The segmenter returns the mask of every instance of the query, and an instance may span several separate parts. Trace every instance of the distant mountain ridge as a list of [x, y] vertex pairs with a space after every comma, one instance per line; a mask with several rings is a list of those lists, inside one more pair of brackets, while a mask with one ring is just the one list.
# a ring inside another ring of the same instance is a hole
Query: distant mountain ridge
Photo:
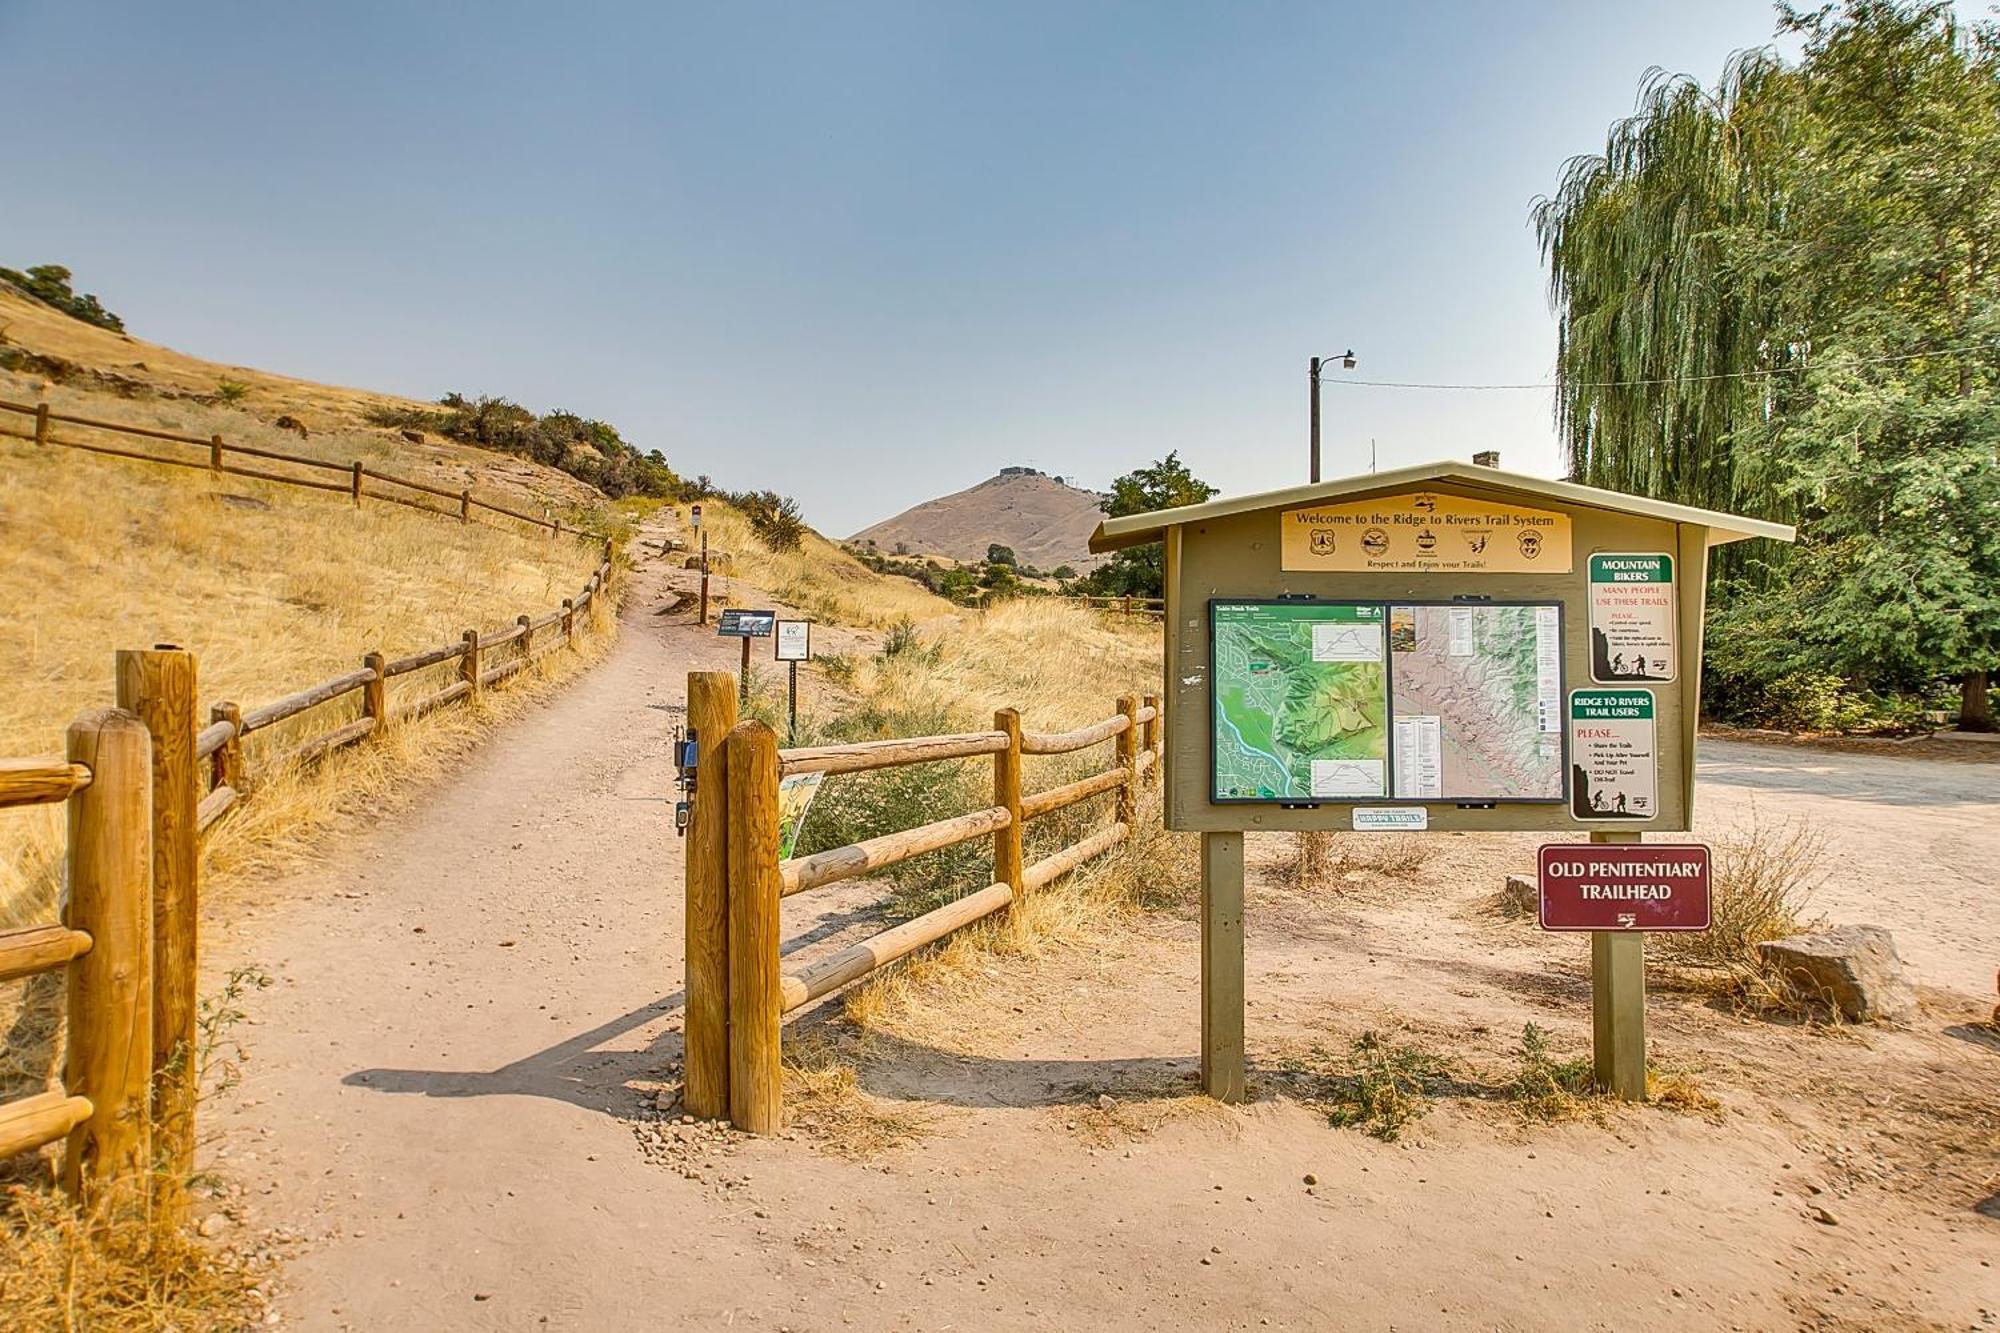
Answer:
[[849, 541], [893, 554], [900, 545], [910, 554], [942, 556], [961, 561], [983, 560], [991, 543], [1011, 547], [1020, 562], [1046, 571], [1066, 563], [1081, 572], [1102, 562], [1087, 551], [1087, 540], [1103, 516], [1098, 493], [1071, 486], [1033, 468], [1007, 467], [997, 475], [964, 490], [919, 504], [856, 533]]

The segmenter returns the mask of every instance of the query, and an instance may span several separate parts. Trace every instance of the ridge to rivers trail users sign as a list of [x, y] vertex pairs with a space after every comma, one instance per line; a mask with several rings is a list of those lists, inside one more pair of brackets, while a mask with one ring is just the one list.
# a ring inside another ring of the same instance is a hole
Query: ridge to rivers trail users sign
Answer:
[[1710, 927], [1710, 849], [1702, 844], [1570, 844], [1542, 845], [1539, 855], [1540, 925], [1550, 931], [1704, 931]]

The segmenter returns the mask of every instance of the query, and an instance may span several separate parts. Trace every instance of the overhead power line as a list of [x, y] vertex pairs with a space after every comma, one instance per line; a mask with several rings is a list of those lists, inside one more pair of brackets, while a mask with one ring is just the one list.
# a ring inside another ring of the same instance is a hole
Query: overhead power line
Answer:
[[[1445, 391], [1506, 391], [1554, 389], [1565, 387], [1580, 389], [1611, 389], [1649, 387], [1765, 377], [1786, 374], [1802, 373], [1810, 367], [1802, 365], [1694, 376], [1608, 381], [1586, 381], [1564, 385], [1558, 381], [1484, 384], [1382, 381], [1351, 378], [1347, 376], [1322, 376], [1319, 381], [1325, 385]], [[2000, 350], [2000, 341], [1865, 359], [1855, 364], [1879, 365], [1972, 352]]]

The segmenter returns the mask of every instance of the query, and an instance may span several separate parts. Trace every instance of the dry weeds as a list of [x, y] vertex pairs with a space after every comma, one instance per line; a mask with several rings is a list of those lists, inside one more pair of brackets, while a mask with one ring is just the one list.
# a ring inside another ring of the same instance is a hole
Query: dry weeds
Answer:
[[886, 1100], [869, 1095], [860, 1087], [859, 1066], [866, 1061], [866, 1041], [842, 1042], [824, 1031], [787, 1041], [784, 1050], [784, 1094], [787, 1125], [836, 1155], [862, 1160], [920, 1140], [932, 1131], [937, 1117], [926, 1104]]
[[818, 533], [809, 530], [797, 551], [772, 551], [756, 538], [745, 516], [724, 502], [711, 498], [702, 502], [704, 525], [708, 528], [711, 551], [727, 555], [729, 572], [824, 622], [884, 629], [904, 617], [926, 623], [968, 613], [909, 580], [875, 574]]
[[1280, 865], [1302, 894], [1334, 888], [1337, 881], [1379, 878], [1413, 879], [1439, 852], [1437, 843], [1423, 837], [1401, 834], [1344, 833], [1320, 831], [1294, 833], [1291, 853]]

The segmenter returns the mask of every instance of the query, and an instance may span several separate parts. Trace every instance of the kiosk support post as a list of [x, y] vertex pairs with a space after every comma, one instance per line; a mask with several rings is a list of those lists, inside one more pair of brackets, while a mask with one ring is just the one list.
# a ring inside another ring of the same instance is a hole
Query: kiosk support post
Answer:
[[[1637, 931], [1592, 931], [1591, 940], [1594, 1072], [1597, 1084], [1621, 1100], [1640, 1101], [1646, 1100], [1644, 933]], [[1637, 844], [1642, 838], [1637, 832], [1593, 832], [1589, 835], [1592, 844]]]
[[1241, 1102], [1245, 1096], [1245, 971], [1243, 915], [1244, 891], [1244, 849], [1242, 832], [1203, 832], [1202, 841], [1201, 1001], [1202, 1005], [1201, 1074], [1205, 1093], [1225, 1103]]

